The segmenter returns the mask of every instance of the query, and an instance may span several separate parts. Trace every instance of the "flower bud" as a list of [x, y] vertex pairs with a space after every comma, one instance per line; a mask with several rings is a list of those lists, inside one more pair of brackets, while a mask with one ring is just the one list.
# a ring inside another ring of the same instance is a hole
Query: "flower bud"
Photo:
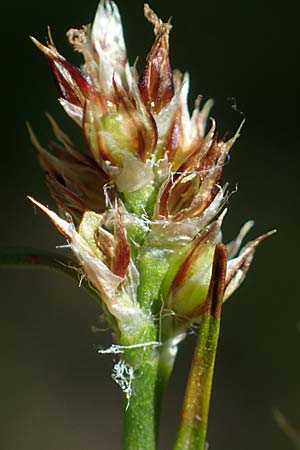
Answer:
[[[170, 220], [178, 222], [189, 218], [198, 217], [204, 214], [210, 205], [220, 192], [224, 193], [226, 189], [222, 190], [218, 183], [222, 174], [225, 162], [230, 149], [239, 135], [242, 124], [232, 138], [225, 142], [217, 140], [215, 133], [215, 122], [207, 135], [201, 142], [199, 146], [183, 163], [171, 176], [163, 185], [160, 191], [156, 206], [155, 213], [157, 218], [167, 218]], [[219, 207], [224, 201], [223, 196], [219, 197]]]
[[83, 122], [83, 130], [91, 151], [95, 159], [104, 171], [106, 171], [115, 182], [118, 190], [121, 192], [134, 192], [143, 187], [152, 183], [154, 176], [150, 160], [156, 140], [156, 135], [155, 130], [149, 122], [146, 125], [140, 114], [131, 103], [123, 97], [118, 107], [114, 107], [106, 114], [101, 115], [101, 110], [96, 106], [90, 102], [86, 103]]

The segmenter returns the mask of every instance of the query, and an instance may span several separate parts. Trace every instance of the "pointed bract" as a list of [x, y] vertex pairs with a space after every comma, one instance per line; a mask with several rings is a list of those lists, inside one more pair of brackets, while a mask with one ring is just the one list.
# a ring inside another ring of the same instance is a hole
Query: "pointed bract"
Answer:
[[241, 250], [238, 256], [228, 262], [227, 269], [225, 284], [225, 288], [224, 301], [239, 287], [245, 278], [245, 277], [253, 259], [255, 251], [257, 247], [263, 240], [276, 233], [276, 230], [273, 230], [265, 234], [246, 244]]
[[150, 52], [147, 57], [146, 65], [139, 79], [139, 89], [143, 100], [149, 110], [154, 113], [159, 113], [171, 100], [174, 94], [173, 76], [169, 58], [169, 34], [171, 27], [170, 23], [163, 23], [151, 9], [147, 3], [144, 7], [145, 16], [154, 26], [155, 41]]
[[91, 41], [95, 54], [98, 65], [98, 78], [101, 89], [106, 95], [113, 90], [113, 77], [121, 86], [122, 82], [121, 79], [123, 75], [127, 61], [126, 51], [121, 20], [118, 9], [114, 2], [106, 0], [101, 0], [98, 7], [94, 20], [91, 32]]

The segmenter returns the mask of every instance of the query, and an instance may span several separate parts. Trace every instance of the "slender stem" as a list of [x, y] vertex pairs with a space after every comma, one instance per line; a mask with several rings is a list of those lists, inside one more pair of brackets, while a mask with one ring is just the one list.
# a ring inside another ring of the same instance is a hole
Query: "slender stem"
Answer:
[[[65, 274], [78, 284], [80, 281], [80, 267], [76, 264], [72, 258], [60, 255], [56, 253], [29, 248], [11, 247], [0, 248], [0, 267], [13, 267], [38, 268], [52, 270]], [[98, 304], [101, 305], [101, 300], [99, 296], [90, 286], [87, 281], [83, 279], [81, 282], [81, 286], [85, 288]]]
[[217, 244], [215, 252], [211, 280], [208, 294], [206, 310], [202, 318], [201, 325], [189, 376], [184, 398], [181, 421], [175, 445], [174, 450], [205, 450], [208, 418], [214, 367], [220, 327], [221, 308], [223, 300], [224, 286], [224, 282], [226, 271], [226, 250], [223, 244]]
[[[123, 450], [155, 450], [157, 445], [158, 428], [157, 395], [157, 376], [159, 361], [158, 349], [154, 346], [147, 346], [140, 348], [126, 349], [125, 358], [127, 364], [134, 369], [134, 375], [131, 388], [132, 390], [129, 402], [125, 401], [124, 407], [123, 438]], [[144, 333], [133, 340], [122, 340], [122, 343], [129, 346], [136, 343], [155, 341], [157, 332], [155, 327], [152, 323]]]
[[[132, 393], [128, 408], [124, 411], [123, 450], [153, 450], [157, 447], [159, 416], [161, 401], [161, 395], [165, 385], [165, 370], [161, 371], [160, 356], [165, 346], [158, 347], [141, 347], [137, 349], [128, 349], [125, 354], [125, 359], [128, 365], [134, 369], [134, 378], [132, 382]], [[142, 309], [148, 312], [146, 317], [150, 316], [149, 312], [152, 308], [152, 319], [147, 319], [148, 323], [132, 337], [121, 338], [121, 343], [127, 346], [160, 340], [157, 316], [159, 312], [161, 284], [168, 266], [167, 261], [150, 252], [146, 252], [139, 256], [138, 264], [140, 276], [140, 281], [138, 289], [138, 302]]]

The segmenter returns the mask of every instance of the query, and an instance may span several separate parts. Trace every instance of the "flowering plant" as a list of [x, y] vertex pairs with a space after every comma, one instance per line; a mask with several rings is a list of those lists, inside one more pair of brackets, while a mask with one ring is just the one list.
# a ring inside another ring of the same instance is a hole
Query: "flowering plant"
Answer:
[[[50, 34], [46, 46], [31, 38], [49, 61], [60, 95], [59, 101], [67, 114], [82, 128], [88, 152], [80, 151], [59, 127], [52, 117], [48, 116], [56, 139], [46, 149], [41, 145], [32, 129], [28, 125], [31, 140], [37, 150], [40, 163], [46, 174], [47, 183], [58, 208], [58, 214], [30, 197], [31, 201], [43, 210], [66, 239], [74, 255], [88, 291], [102, 308], [112, 331], [114, 342], [110, 348], [99, 352], [121, 354], [112, 374], [124, 392], [124, 419], [123, 450], [154, 450], [157, 445], [159, 411], [161, 398], [173, 368], [178, 345], [192, 325], [199, 325], [199, 334], [183, 404], [182, 416], [174, 446], [175, 450], [204, 450], [212, 380], [223, 303], [239, 286], [244, 279], [259, 243], [273, 232], [268, 233], [241, 247], [244, 237], [253, 225], [252, 220], [246, 223], [234, 241], [226, 245], [222, 243], [221, 229], [228, 197], [228, 185], [221, 186], [220, 180], [230, 149], [240, 134], [242, 124], [230, 140], [219, 139], [213, 118], [207, 124], [212, 102], [208, 101], [201, 109], [201, 96], [196, 99], [194, 111], [189, 115], [187, 103], [189, 76], [171, 68], [169, 53], [169, 37], [171, 22], [162, 22], [147, 4], [144, 9], [146, 18], [153, 24], [155, 38], [141, 74], [128, 63], [119, 11], [111, 0], [101, 0], [92, 26], [69, 30], [67, 36], [74, 49], [83, 55], [84, 65], [77, 69], [59, 53]], [[59, 256], [53, 264], [59, 269]], [[46, 263], [36, 256], [35, 263]]]

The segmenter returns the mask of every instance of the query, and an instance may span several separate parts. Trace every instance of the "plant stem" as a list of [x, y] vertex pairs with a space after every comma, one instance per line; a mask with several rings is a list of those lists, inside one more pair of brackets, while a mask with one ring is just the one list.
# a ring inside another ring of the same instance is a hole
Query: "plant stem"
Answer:
[[[125, 359], [127, 364], [134, 369], [134, 377], [132, 381], [132, 393], [129, 402], [124, 404], [123, 441], [123, 450], [155, 450], [157, 445], [158, 427], [158, 413], [157, 408], [158, 404], [157, 395], [157, 376], [159, 361], [159, 356], [158, 349], [153, 346], [146, 346], [141, 348], [130, 348], [125, 351]], [[155, 341], [157, 337], [157, 330], [152, 323], [145, 332], [134, 340], [127, 341], [121, 340], [123, 345], [131, 345]]]
[[205, 450], [208, 418], [212, 384], [214, 367], [220, 327], [221, 308], [223, 300], [225, 276], [226, 272], [226, 250], [223, 244], [217, 244], [215, 251], [211, 280], [207, 300], [207, 307], [202, 319], [199, 333], [184, 398], [181, 421], [175, 445], [174, 450]]

